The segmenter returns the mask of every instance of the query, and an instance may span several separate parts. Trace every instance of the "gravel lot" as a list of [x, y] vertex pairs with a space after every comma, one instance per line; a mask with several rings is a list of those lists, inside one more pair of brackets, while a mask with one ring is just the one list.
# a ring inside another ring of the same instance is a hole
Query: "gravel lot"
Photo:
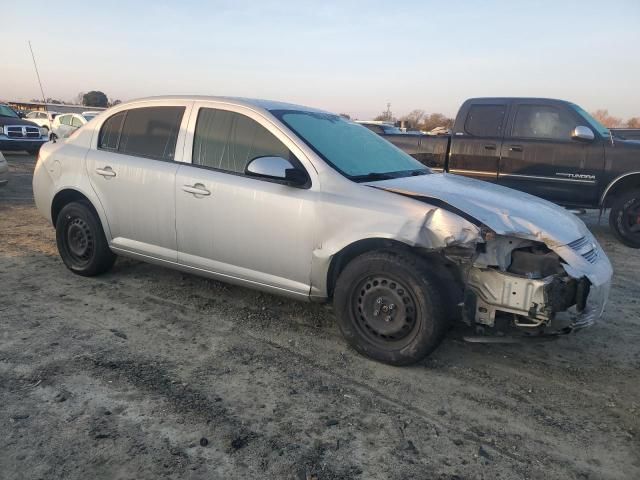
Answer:
[[422, 364], [398, 369], [369, 361], [350, 350], [341, 338], [329, 309], [260, 293], [121, 258], [109, 275], [88, 279], [71, 274], [57, 256], [53, 229], [35, 210], [30, 189], [34, 158], [23, 154], [5, 154], [11, 167], [10, 182], [0, 193], [0, 477], [10, 479], [185, 479], [250, 478], [297, 479], [472, 479], [479, 478], [640, 479], [640, 315], [640, 253], [618, 244], [593, 213], [584, 217], [611, 258], [616, 274], [606, 317], [592, 329], [552, 341], [511, 345], [463, 343], [462, 330], [452, 330], [440, 348]]

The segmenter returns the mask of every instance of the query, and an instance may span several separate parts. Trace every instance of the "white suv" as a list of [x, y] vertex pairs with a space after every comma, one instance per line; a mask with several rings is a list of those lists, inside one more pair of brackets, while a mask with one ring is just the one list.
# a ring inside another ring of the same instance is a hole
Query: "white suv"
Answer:
[[50, 131], [52, 127], [53, 122], [55, 118], [58, 114], [58, 112], [52, 111], [42, 112], [44, 111], [32, 111], [27, 114], [24, 118], [27, 120], [32, 122]]
[[398, 365], [418, 361], [438, 345], [450, 320], [457, 318], [486, 331], [520, 331], [528, 335], [587, 326], [602, 314], [612, 273], [608, 258], [582, 222], [567, 211], [533, 196], [491, 184], [449, 174], [436, 174], [364, 127], [330, 113], [294, 105], [266, 101], [217, 97], [160, 97], [120, 104], [97, 117], [64, 143], [47, 143], [41, 151], [32, 182], [37, 209], [55, 225], [59, 252], [68, 269], [80, 275], [95, 275], [109, 270], [118, 254], [304, 300], [323, 301], [333, 300], [340, 331], [358, 351], [380, 361]]

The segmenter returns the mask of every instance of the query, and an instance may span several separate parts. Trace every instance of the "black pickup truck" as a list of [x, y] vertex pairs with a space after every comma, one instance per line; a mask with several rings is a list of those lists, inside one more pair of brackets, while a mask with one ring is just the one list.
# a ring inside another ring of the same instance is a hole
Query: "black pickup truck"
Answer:
[[589, 209], [611, 209], [609, 220], [611, 227], [622, 243], [634, 248], [640, 248], [640, 141], [627, 139], [621, 134], [607, 129], [580, 107], [567, 101], [537, 98], [478, 98], [467, 100], [460, 108], [450, 135], [441, 136], [388, 134], [381, 135], [435, 171], [445, 171], [496, 183], [532, 194], [567, 207]]

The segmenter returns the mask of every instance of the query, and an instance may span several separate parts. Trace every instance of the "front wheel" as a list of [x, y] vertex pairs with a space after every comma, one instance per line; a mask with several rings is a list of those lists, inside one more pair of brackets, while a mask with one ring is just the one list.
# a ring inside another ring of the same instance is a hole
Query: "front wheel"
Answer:
[[346, 340], [360, 353], [373, 359], [393, 365], [406, 365], [419, 361], [438, 346], [446, 330], [446, 320], [442, 301], [428, 264], [425, 260], [409, 252], [390, 250], [382, 250], [363, 254], [351, 261], [340, 275], [336, 284], [334, 302], [339, 327]]
[[620, 195], [613, 201], [609, 218], [609, 223], [612, 230], [615, 235], [623, 244], [632, 248], [640, 248], [640, 190], [636, 189]]
[[108, 271], [114, 264], [116, 257], [109, 247], [99, 219], [91, 207], [83, 202], [72, 202], [63, 207], [56, 220], [56, 237], [59, 253], [65, 265], [70, 271], [83, 276], [94, 276]]

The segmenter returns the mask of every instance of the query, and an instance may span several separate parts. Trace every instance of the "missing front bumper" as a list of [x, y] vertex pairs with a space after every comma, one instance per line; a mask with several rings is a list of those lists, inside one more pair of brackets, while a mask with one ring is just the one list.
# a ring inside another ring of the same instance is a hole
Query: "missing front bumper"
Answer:
[[609, 283], [594, 287], [586, 277], [576, 279], [569, 276], [554, 275], [539, 279], [532, 279], [492, 269], [473, 267], [469, 270], [464, 302], [463, 317], [468, 324], [495, 327], [497, 318], [507, 316], [513, 325], [521, 330], [540, 333], [547, 329], [566, 332], [591, 325], [602, 315], [609, 291]]

